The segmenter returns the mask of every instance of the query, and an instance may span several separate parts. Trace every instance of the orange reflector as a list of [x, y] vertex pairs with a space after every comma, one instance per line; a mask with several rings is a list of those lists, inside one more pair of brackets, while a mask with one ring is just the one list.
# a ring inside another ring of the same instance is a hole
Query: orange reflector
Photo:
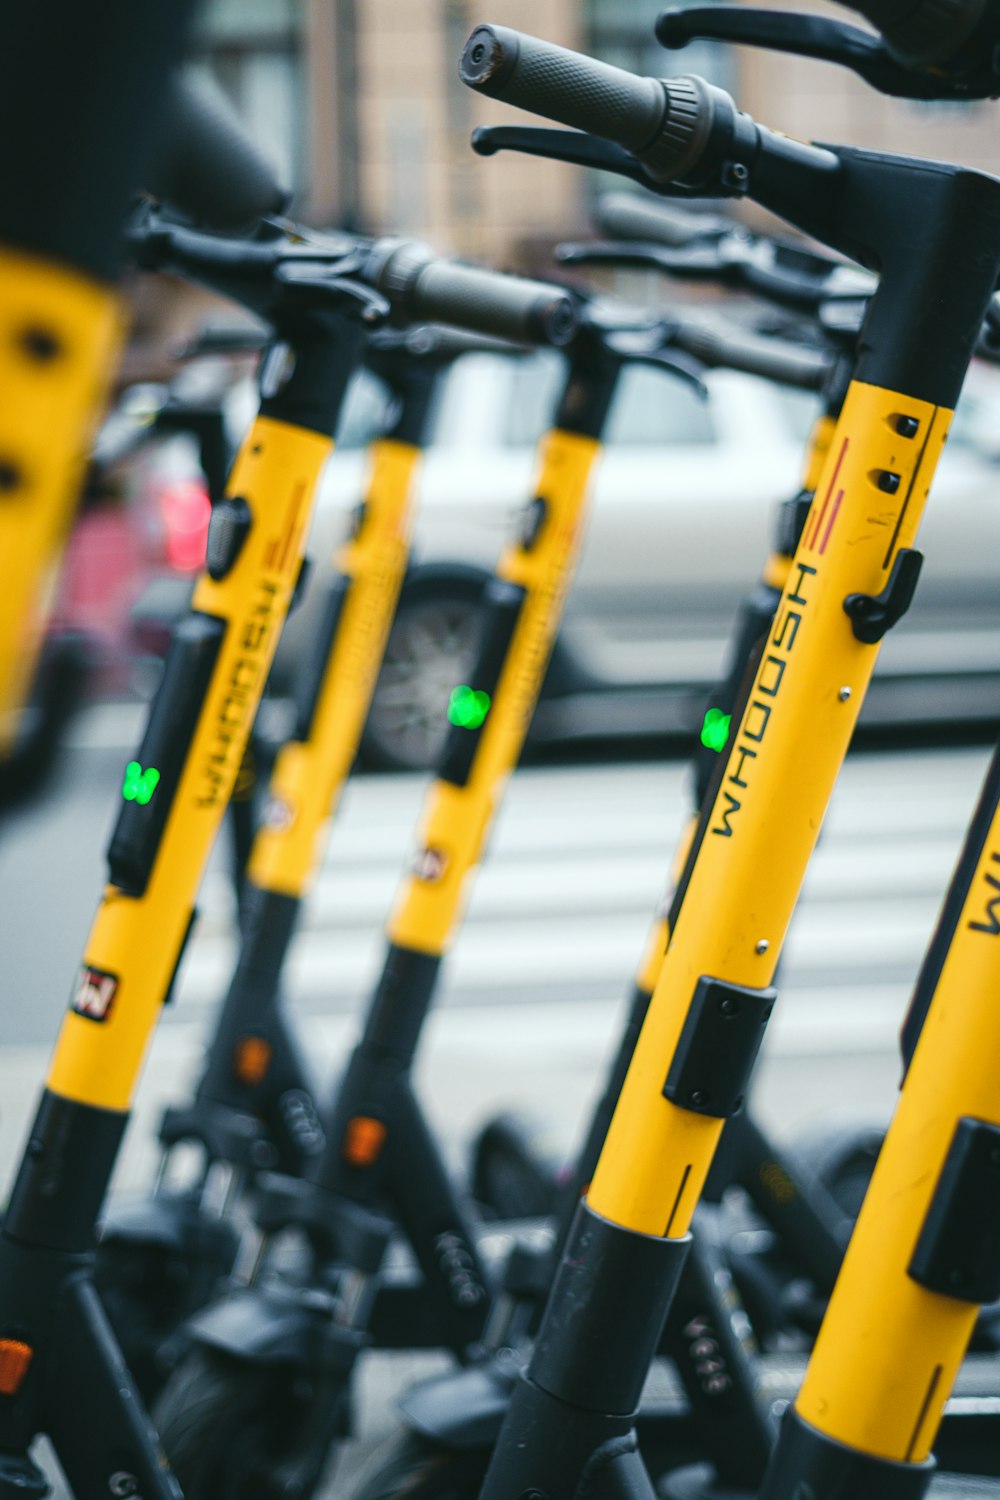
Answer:
[[361, 1167], [370, 1166], [377, 1158], [380, 1153], [387, 1135], [387, 1129], [384, 1123], [372, 1117], [357, 1116], [350, 1119], [345, 1132], [342, 1150], [343, 1158], [353, 1165]]
[[0, 1394], [10, 1396], [16, 1394], [20, 1387], [26, 1374], [33, 1355], [33, 1349], [28, 1345], [15, 1339], [0, 1339]]
[[234, 1050], [234, 1072], [237, 1079], [246, 1085], [256, 1085], [262, 1081], [268, 1070], [272, 1054], [272, 1049], [269, 1043], [258, 1037], [246, 1036], [239, 1039]]

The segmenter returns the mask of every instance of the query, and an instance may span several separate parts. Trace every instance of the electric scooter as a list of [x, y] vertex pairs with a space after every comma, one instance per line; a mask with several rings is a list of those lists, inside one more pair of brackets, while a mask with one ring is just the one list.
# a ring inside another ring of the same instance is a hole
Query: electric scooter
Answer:
[[[727, 96], [695, 79], [643, 80], [502, 28], [476, 30], [462, 59], [467, 83], [595, 133], [601, 161], [662, 190], [746, 192], [825, 242], [882, 271], [862, 328], [861, 353], [783, 598], [701, 832], [701, 849], [587, 1198], [581, 1205], [549, 1299], [526, 1378], [518, 1385], [485, 1485], [486, 1496], [528, 1489], [569, 1496], [579, 1488], [652, 1493], [637, 1447], [632, 1414], [686, 1257], [689, 1225], [723, 1126], [742, 1095], [773, 999], [770, 983], [800, 881], [883, 634], [885, 601], [914, 586], [919, 563], [910, 544], [947, 424], [995, 282], [1000, 235], [1000, 183], [958, 168], [785, 141], [737, 113]], [[580, 158], [591, 138], [555, 135], [554, 153]], [[800, 742], [808, 733], [811, 754], [804, 766]]]
[[[243, 1234], [234, 1216], [261, 1168], [304, 1176], [323, 1148], [324, 1129], [315, 1104], [317, 1093], [281, 999], [282, 975], [300, 911], [323, 853], [324, 840], [355, 760], [407, 564], [420, 465], [442, 380], [463, 355], [485, 351], [512, 356], [524, 349], [452, 329], [424, 328], [377, 330], [367, 340], [364, 365], [382, 381], [388, 397], [385, 428], [371, 445], [367, 490], [346, 543], [337, 550], [322, 612], [322, 624], [300, 673], [293, 733], [277, 755], [260, 828], [249, 853], [239, 956], [192, 1100], [166, 1110], [160, 1125], [161, 1162], [154, 1195], [113, 1212], [103, 1227], [94, 1277], [133, 1378], [147, 1403], [156, 1395], [177, 1351], [177, 1328], [203, 1305], [233, 1268]], [[185, 1188], [170, 1187], [168, 1176], [177, 1147], [195, 1144], [201, 1153], [197, 1179]]]
[[439, 261], [409, 242], [307, 241], [303, 235], [243, 240], [203, 235], [152, 215], [133, 225], [130, 244], [146, 265], [167, 265], [237, 299], [270, 324], [278, 336], [261, 367], [261, 410], [237, 458], [225, 495], [213, 511], [205, 569], [195, 589], [192, 611], [176, 631], [138, 755], [124, 770], [122, 809], [108, 849], [109, 883], [105, 889], [0, 1234], [0, 1311], [2, 1378], [0, 1492], [43, 1495], [48, 1485], [28, 1451], [37, 1433], [47, 1433], [72, 1489], [83, 1496], [110, 1491], [173, 1498], [178, 1495], [104, 1316], [90, 1276], [96, 1226], [150, 1032], [170, 992], [194, 918], [194, 895], [241, 762], [246, 739], [301, 566], [308, 518], [347, 384], [362, 355], [364, 325], [395, 310], [404, 318], [464, 317], [471, 328], [518, 339], [538, 328], [569, 337], [575, 321], [571, 300], [551, 287]]
[[[184, 1333], [194, 1350], [179, 1363], [155, 1411], [166, 1450], [189, 1496], [277, 1492], [291, 1484], [303, 1495], [314, 1490], [334, 1441], [348, 1431], [351, 1377], [358, 1352], [371, 1340], [382, 1347], [446, 1347], [462, 1361], [478, 1358], [495, 1282], [409, 1082], [413, 1058], [446, 951], [455, 939], [469, 889], [507, 780], [523, 745], [581, 543], [589, 481], [620, 369], [638, 360], [675, 373], [686, 370], [657, 319], [598, 301], [582, 306], [580, 327], [567, 349], [567, 368], [555, 424], [541, 446], [536, 490], [486, 592], [487, 616], [478, 661], [468, 683], [457, 685], [447, 706], [453, 728], [422, 816], [417, 852], [388, 924], [385, 964], [362, 1031], [326, 1118], [326, 1144], [307, 1180], [258, 1175], [255, 1215], [263, 1240], [249, 1284], [193, 1319]], [[275, 1274], [275, 1257], [295, 1234], [308, 1242], [307, 1263], [293, 1277]], [[382, 1275], [391, 1241], [401, 1237], [421, 1274], [393, 1280]], [[340, 1299], [351, 1312], [331, 1327], [329, 1308]]]
[[217, 227], [245, 222], [285, 201], [266, 165], [226, 117], [173, 75], [194, 6], [159, 2], [144, 7], [140, 21], [124, 0], [103, 7], [98, 19], [64, 0], [42, 0], [11, 17], [0, 65], [0, 132], [7, 145], [0, 183], [0, 209], [3, 425], [0, 429], [0, 555], [5, 564], [0, 601], [0, 759], [13, 753], [44, 635], [47, 595], [80, 492], [84, 466], [124, 329], [124, 314], [116, 286], [121, 268], [121, 231], [131, 200], [141, 185]]

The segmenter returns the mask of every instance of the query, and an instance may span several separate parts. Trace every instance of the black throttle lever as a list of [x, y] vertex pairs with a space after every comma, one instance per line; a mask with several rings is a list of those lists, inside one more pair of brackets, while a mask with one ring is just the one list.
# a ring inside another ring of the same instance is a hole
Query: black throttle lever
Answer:
[[852, 593], [845, 597], [842, 607], [851, 620], [854, 635], [860, 642], [876, 645], [909, 608], [913, 598], [923, 561], [923, 554], [914, 549], [904, 548], [897, 553], [885, 586], [879, 594]]
[[970, 83], [911, 70], [896, 62], [883, 42], [862, 29], [840, 21], [798, 13], [773, 12], [727, 5], [716, 5], [666, 10], [659, 17], [654, 30], [659, 43], [670, 51], [682, 48], [691, 41], [705, 39], [759, 46], [767, 49], [834, 63], [848, 68], [881, 93], [895, 97], [919, 99], [967, 98], [980, 93]]

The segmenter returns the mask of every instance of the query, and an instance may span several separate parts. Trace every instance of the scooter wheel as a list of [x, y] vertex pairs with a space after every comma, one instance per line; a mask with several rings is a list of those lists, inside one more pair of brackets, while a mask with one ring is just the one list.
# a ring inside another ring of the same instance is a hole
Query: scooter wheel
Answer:
[[281, 1476], [289, 1432], [295, 1428], [290, 1387], [294, 1381], [284, 1372], [252, 1366], [213, 1350], [198, 1348], [177, 1365], [153, 1411], [153, 1419], [172, 1470], [180, 1483], [186, 1500], [277, 1500], [289, 1492]]
[[806, 1138], [797, 1148], [797, 1153], [806, 1165], [823, 1184], [845, 1216], [852, 1221], [856, 1219], [869, 1184], [885, 1134], [882, 1127], [853, 1125], [838, 1129], [829, 1127]]
[[475, 1500], [482, 1487], [492, 1450], [485, 1446], [463, 1449], [450, 1448], [412, 1431], [404, 1431], [396, 1435], [373, 1453], [362, 1471], [353, 1493], [353, 1500]]
[[550, 1129], [532, 1116], [510, 1112], [497, 1116], [481, 1129], [472, 1146], [471, 1179], [473, 1196], [484, 1209], [499, 1219], [520, 1219], [546, 1216], [552, 1212], [555, 1203], [562, 1159], [552, 1140]]
[[219, 1282], [232, 1272], [241, 1237], [232, 1220], [206, 1218], [195, 1203], [180, 1197], [162, 1197], [137, 1206], [140, 1215], [155, 1211], [160, 1233], [117, 1233], [114, 1222], [106, 1227], [95, 1252], [94, 1283], [134, 1381], [148, 1408], [156, 1399], [172, 1369], [188, 1347], [182, 1326], [213, 1297]]
[[168, 1378], [173, 1359], [168, 1347], [182, 1322], [194, 1311], [188, 1295], [189, 1273], [177, 1257], [160, 1245], [105, 1242], [98, 1245], [94, 1274], [95, 1286], [133, 1380], [147, 1407], [153, 1403]]

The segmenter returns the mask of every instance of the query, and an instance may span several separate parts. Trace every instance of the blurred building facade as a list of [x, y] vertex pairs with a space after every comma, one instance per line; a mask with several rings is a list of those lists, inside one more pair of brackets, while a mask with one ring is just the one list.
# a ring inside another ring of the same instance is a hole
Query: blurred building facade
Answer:
[[[700, 44], [671, 55], [653, 41], [652, 23], [665, 0], [205, 0], [194, 63], [220, 83], [253, 134], [281, 165], [295, 187], [297, 211], [310, 222], [416, 235], [443, 249], [488, 257], [502, 264], [522, 264], [542, 241], [580, 232], [599, 178], [560, 164], [506, 155], [480, 161], [467, 144], [474, 124], [513, 121], [515, 112], [471, 94], [458, 80], [457, 59], [470, 29], [482, 20], [503, 23], [650, 74], [700, 72], [732, 91], [742, 108], [785, 134], [958, 161], [987, 170], [999, 170], [995, 106], [918, 104], [884, 98], [840, 68], [775, 54]], [[818, 10], [850, 19], [850, 12], [811, 0], [768, 0], [775, 7]]]

